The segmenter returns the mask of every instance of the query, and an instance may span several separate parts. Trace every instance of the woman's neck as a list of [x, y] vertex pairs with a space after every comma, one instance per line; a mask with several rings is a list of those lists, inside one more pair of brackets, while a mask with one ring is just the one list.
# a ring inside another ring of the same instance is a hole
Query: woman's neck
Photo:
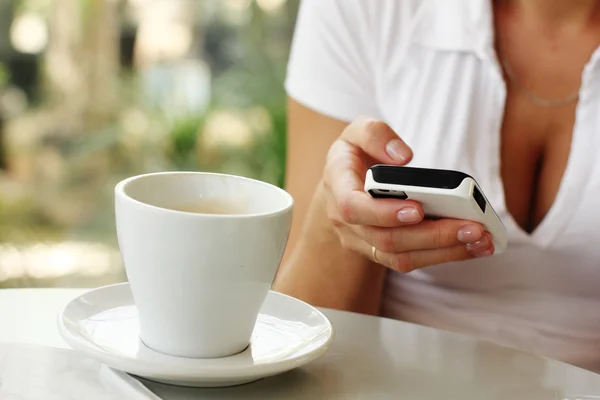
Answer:
[[552, 25], [557, 29], [565, 28], [584, 29], [590, 24], [600, 20], [600, 0], [499, 0], [500, 3], [511, 11], [519, 14], [520, 18], [526, 21], [544, 25]]

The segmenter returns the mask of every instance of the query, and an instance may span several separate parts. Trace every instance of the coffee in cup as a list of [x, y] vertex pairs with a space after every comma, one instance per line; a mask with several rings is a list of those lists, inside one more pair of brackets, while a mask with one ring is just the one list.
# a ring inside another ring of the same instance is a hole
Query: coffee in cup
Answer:
[[173, 210], [195, 213], [206, 214], [244, 214], [245, 208], [241, 201], [237, 201], [233, 199], [221, 197], [208, 197], [197, 199], [192, 202], [177, 204], [172, 207]]

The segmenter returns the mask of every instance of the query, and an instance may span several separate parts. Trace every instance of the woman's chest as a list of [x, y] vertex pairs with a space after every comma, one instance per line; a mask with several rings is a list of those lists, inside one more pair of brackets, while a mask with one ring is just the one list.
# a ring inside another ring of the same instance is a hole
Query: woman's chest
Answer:
[[524, 92], [509, 81], [502, 126], [500, 133], [500, 174], [502, 181], [506, 206], [513, 218], [524, 231], [531, 232], [541, 223], [552, 207], [557, 196], [570, 157], [576, 108], [576, 102], [558, 107], [546, 107], [535, 104], [526, 96]]

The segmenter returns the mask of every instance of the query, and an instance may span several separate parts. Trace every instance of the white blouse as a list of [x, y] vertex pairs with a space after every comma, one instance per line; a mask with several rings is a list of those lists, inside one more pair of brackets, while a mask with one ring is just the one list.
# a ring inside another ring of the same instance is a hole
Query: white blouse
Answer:
[[500, 173], [500, 134], [506, 90], [493, 45], [493, 18], [490, 0], [302, 0], [288, 68], [286, 90], [293, 99], [323, 114], [345, 121], [367, 114], [385, 121], [413, 148], [414, 158], [410, 165], [463, 170], [476, 178], [509, 231], [509, 248], [503, 255], [429, 267], [409, 274], [389, 273], [383, 300], [384, 316], [474, 335], [600, 371], [600, 235], [596, 230], [600, 223], [600, 50], [595, 52], [584, 71], [568, 164], [554, 204], [540, 225], [530, 234], [520, 229], [507, 210]]

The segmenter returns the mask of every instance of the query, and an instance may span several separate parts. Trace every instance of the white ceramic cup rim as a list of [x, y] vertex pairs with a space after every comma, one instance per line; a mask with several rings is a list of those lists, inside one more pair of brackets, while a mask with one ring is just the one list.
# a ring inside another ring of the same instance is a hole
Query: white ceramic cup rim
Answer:
[[[131, 202], [147, 208], [167, 213], [172, 213], [176, 215], [184, 215], [197, 218], [213, 218], [231, 219], [252, 218], [272, 216], [284, 213], [294, 206], [294, 202], [293, 197], [286, 191], [272, 184], [263, 181], [241, 176], [229, 174], [208, 172], [180, 171], [167, 171], [165, 172], [148, 173], [130, 177], [123, 180], [118, 183], [115, 188], [115, 194]], [[257, 213], [216, 214], [206, 214], [194, 212], [189, 212], [171, 209], [150, 204], [131, 197], [127, 192], [127, 186], [131, 183], [137, 180], [150, 178], [156, 176], [164, 176], [166, 175], [195, 175], [202, 176], [223, 177], [229, 179], [239, 180], [266, 187], [273, 191], [277, 196], [281, 196], [283, 200], [282, 202], [283, 206], [274, 208], [272, 211]]]

